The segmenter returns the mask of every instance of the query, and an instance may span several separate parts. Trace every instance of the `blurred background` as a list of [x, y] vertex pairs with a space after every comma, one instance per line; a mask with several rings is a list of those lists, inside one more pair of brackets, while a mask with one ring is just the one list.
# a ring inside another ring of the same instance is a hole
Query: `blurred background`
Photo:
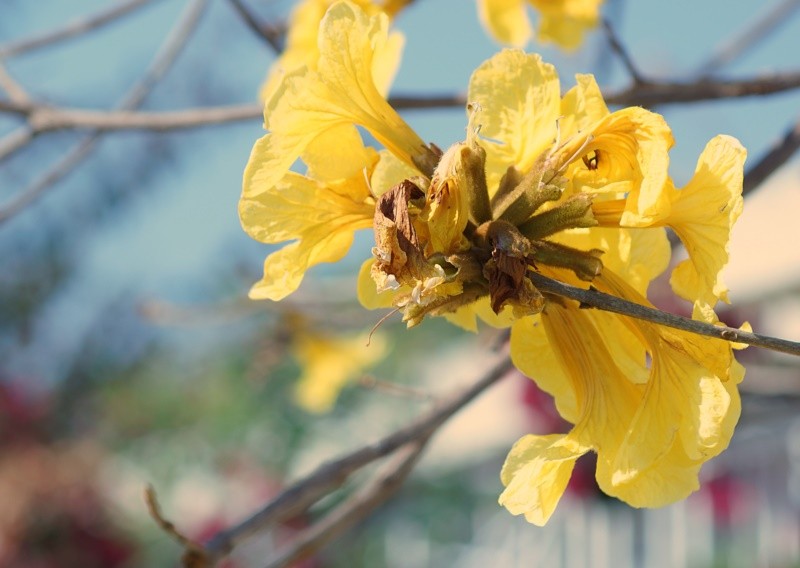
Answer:
[[[165, 513], [188, 537], [201, 540], [251, 514], [290, 482], [322, 462], [402, 426], [431, 406], [431, 398], [478, 377], [499, 337], [491, 330], [473, 336], [435, 319], [410, 331], [391, 318], [379, 329], [386, 354], [363, 379], [361, 370], [327, 413], [312, 412], [297, 405], [296, 384], [303, 370], [295, 337], [301, 329], [326, 337], [365, 333], [383, 316], [357, 306], [354, 275], [372, 245], [372, 234], [363, 231], [345, 262], [312, 270], [299, 292], [280, 304], [246, 300], [270, 248], [245, 236], [236, 214], [242, 172], [253, 143], [264, 132], [258, 115], [196, 128], [28, 131], [24, 118], [1, 103], [25, 98], [59, 107], [167, 111], [254, 104], [275, 52], [246, 23], [233, 1], [0, 0], [0, 65], [5, 91], [0, 97], [0, 565], [15, 567], [176, 566], [181, 550], [150, 518], [142, 494], [146, 483], [154, 485]], [[497, 506], [500, 467], [510, 446], [521, 434], [566, 429], [546, 396], [522, 375], [509, 376], [457, 416], [438, 436], [398, 496], [303, 567], [501, 566], [800, 566], [800, 361], [750, 349], [740, 355], [748, 370], [743, 387], [743, 416], [730, 449], [703, 469], [703, 488], [685, 502], [655, 511], [635, 510], [602, 495], [594, 484], [592, 460], [581, 460], [562, 504], [546, 528], [534, 527]], [[800, 2], [650, 1], [607, 0], [603, 11], [645, 78], [690, 81], [702, 76], [736, 78], [800, 70]], [[727, 279], [733, 307], [721, 311], [722, 320], [735, 327], [748, 319], [757, 331], [800, 341], [800, 164], [793, 158], [749, 195], [735, 233]], [[416, 0], [393, 24], [408, 40], [393, 95], [462, 94], [473, 69], [499, 49], [480, 26], [473, 1]], [[704, 144], [719, 132], [736, 136], [748, 149], [752, 166], [800, 116], [800, 89], [767, 96], [659, 106], [675, 133], [670, 173], [679, 185], [688, 181]], [[576, 72], [592, 72], [608, 90], [626, 87], [630, 79], [600, 27], [573, 55], [533, 44], [529, 47], [557, 66], [565, 89]], [[465, 111], [457, 108], [405, 112], [404, 117], [424, 139], [445, 148], [464, 137]], [[320, 507], [239, 549], [226, 564], [232, 567], [262, 566], [268, 555], [332, 504], [323, 501]], [[83, 34], [40, 45], [26, 40], [124, 4], [126, 13]], [[280, 26], [293, 8], [289, 0], [244, 2], [259, 21]], [[653, 289], [655, 302], [672, 312], [687, 313], [658, 282]], [[713, 59], [732, 45], [746, 48], [729, 62]], [[764, 21], [764, 35], [754, 42], [746, 35]], [[25, 90], [14, 99], [13, 83]]]

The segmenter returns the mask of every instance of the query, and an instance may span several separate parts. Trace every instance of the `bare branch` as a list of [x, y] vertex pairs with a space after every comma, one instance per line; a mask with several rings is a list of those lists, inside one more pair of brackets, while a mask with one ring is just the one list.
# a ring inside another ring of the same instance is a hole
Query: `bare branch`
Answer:
[[736, 34], [721, 45], [707, 61], [698, 67], [696, 74], [702, 77], [707, 77], [718, 73], [720, 69], [734, 61], [747, 51], [755, 46], [770, 35], [774, 30], [789, 19], [794, 11], [800, 8], [800, 0], [783, 0], [785, 1], [775, 6], [765, 16], [751, 24], [744, 30]]
[[134, 112], [129, 110], [113, 111], [96, 111], [76, 109], [62, 109], [42, 107], [32, 113], [29, 120], [38, 132], [74, 128], [86, 128], [105, 131], [114, 130], [148, 130], [159, 131], [198, 127], [258, 118], [262, 113], [262, 106], [253, 104], [247, 104], [172, 111]]
[[371, 375], [364, 375], [357, 383], [363, 388], [381, 392], [397, 397], [426, 402], [434, 402], [435, 398], [431, 393], [420, 389], [394, 382], [381, 380]]
[[[129, 91], [120, 103], [120, 108], [133, 109], [139, 106], [153, 87], [166, 73], [172, 65], [199, 23], [200, 18], [207, 6], [209, 0], [193, 0], [184, 11], [178, 21], [165, 40], [149, 67], [141, 78]], [[6, 203], [0, 206], [0, 224], [18, 213], [40, 196], [47, 189], [71, 171], [90, 154], [102, 133], [99, 129], [89, 133], [80, 141], [58, 162], [40, 178]], [[35, 130], [28, 133], [29, 139], [36, 135]], [[2, 149], [0, 149], [0, 161], [4, 156]], [[20, 131], [20, 140], [25, 133]]]
[[25, 146], [33, 140], [35, 133], [29, 126], [23, 125], [9, 133], [0, 139], [0, 163]]
[[602, 23], [611, 49], [619, 58], [636, 85], [640, 85], [648, 82], [643, 77], [634, 63], [630, 55], [622, 43], [608, 20], [603, 19]]
[[149, 513], [151, 517], [162, 530], [187, 550], [203, 550], [201, 546], [181, 533], [172, 522], [169, 521], [164, 517], [159, 504], [155, 490], [151, 485], [146, 485], [144, 493], [144, 499]]
[[[197, 127], [262, 118], [262, 107], [258, 104], [253, 104], [207, 107], [176, 111], [141, 112], [121, 111], [101, 111], [18, 104], [7, 101], [0, 101], [0, 111], [28, 115], [36, 131], [76, 128], [88, 128], [98, 130], [119, 130], [142, 129], [157, 131]], [[606, 94], [605, 99], [608, 104], [653, 106], [668, 104], [694, 102], [717, 99], [767, 95], [800, 88], [800, 72], [766, 75], [738, 81], [704, 80], [693, 83], [683, 83], [649, 82]], [[444, 108], [464, 106], [467, 98], [461, 95], [445, 95], [433, 97], [398, 96], [388, 99], [397, 110]]]
[[287, 489], [262, 509], [237, 525], [214, 536], [205, 547], [210, 558], [223, 558], [241, 542], [271, 525], [301, 513], [321, 498], [342, 485], [351, 474], [364, 466], [393, 452], [411, 442], [425, 439], [452, 416], [490, 386], [506, 375], [513, 367], [509, 358], [504, 356], [483, 376], [467, 389], [457, 393], [408, 426], [398, 430], [378, 441], [364, 446], [339, 459], [322, 465], [316, 470]]
[[154, 1], [155, 0], [128, 0], [85, 18], [71, 22], [62, 27], [45, 32], [41, 34], [15, 41], [0, 47], [0, 59], [13, 56], [76, 36], [81, 35], [115, 20], [129, 13]]
[[714, 325], [669, 313], [653, 308], [634, 303], [615, 296], [598, 291], [592, 288], [586, 290], [551, 279], [534, 272], [529, 272], [528, 275], [535, 286], [541, 290], [579, 301], [584, 305], [652, 322], [661, 325], [727, 341], [747, 344], [793, 355], [800, 355], [800, 343], [743, 331], [735, 328]]
[[743, 184], [743, 194], [748, 194], [756, 188], [763, 182], [776, 170], [788, 161], [800, 147], [800, 120], [799, 120], [788, 129], [781, 140], [777, 143], [753, 166], [749, 168], [744, 177]]
[[267, 568], [283, 568], [310, 556], [326, 544], [360, 521], [388, 499], [399, 489], [418, 461], [429, 437], [425, 437], [400, 448], [387, 464], [368, 484], [339, 505], [322, 519], [296, 537], [291, 544], [274, 559], [267, 564]]
[[762, 75], [745, 80], [720, 80], [702, 79], [698, 81], [686, 83], [654, 82], [631, 86], [620, 91], [604, 94], [607, 104], [626, 105], [639, 105], [649, 107], [668, 104], [696, 102], [721, 99], [768, 95], [794, 89], [800, 87], [800, 72], [789, 72]]
[[281, 43], [286, 30], [284, 26], [268, 24], [260, 22], [246, 6], [242, 0], [229, 0], [230, 3], [245, 23], [255, 34], [266, 42], [277, 55], [283, 50]]
[[0, 86], [8, 95], [10, 100], [21, 105], [27, 105], [31, 99], [27, 92], [8, 72], [0, 56]]

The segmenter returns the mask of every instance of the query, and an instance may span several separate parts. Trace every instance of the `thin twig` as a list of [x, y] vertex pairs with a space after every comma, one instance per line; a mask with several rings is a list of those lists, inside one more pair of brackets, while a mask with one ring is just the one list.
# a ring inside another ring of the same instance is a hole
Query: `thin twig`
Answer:
[[0, 87], [7, 93], [10, 100], [18, 104], [25, 105], [30, 103], [31, 99], [27, 92], [8, 72], [0, 56]]
[[304, 511], [321, 498], [342, 485], [351, 474], [368, 464], [389, 454], [412, 441], [424, 439], [457, 412], [490, 386], [506, 375], [513, 367], [508, 357], [504, 356], [486, 373], [470, 387], [454, 395], [408, 426], [396, 431], [380, 440], [366, 445], [337, 460], [323, 464], [313, 472], [287, 489], [267, 505], [250, 517], [237, 525], [214, 536], [205, 547], [210, 558], [223, 558], [241, 542], [272, 524], [292, 517]]
[[743, 184], [743, 194], [745, 195], [751, 192], [767, 179], [770, 175], [789, 160], [800, 147], [800, 120], [799, 120], [788, 129], [780, 141], [773, 146], [755, 165], [749, 168], [744, 177]]
[[0, 139], [0, 163], [24, 147], [33, 140], [35, 133], [28, 125], [23, 125], [10, 132]]
[[310, 556], [326, 544], [360, 521], [399, 490], [405, 480], [419, 460], [429, 438], [425, 437], [400, 448], [377, 474], [364, 487], [348, 498], [322, 519], [296, 537], [289, 546], [276, 557], [267, 563], [267, 568], [284, 568]]
[[673, 314], [625, 300], [619, 297], [604, 293], [591, 288], [587, 290], [566, 284], [546, 277], [534, 272], [528, 272], [531, 282], [540, 290], [579, 301], [584, 305], [652, 322], [661, 325], [727, 341], [746, 344], [793, 355], [800, 355], [800, 343], [784, 339], [767, 336], [720, 325], [714, 325]]
[[629, 53], [620, 40], [607, 18], [602, 20], [603, 25], [610, 48], [619, 58], [636, 85], [641, 85], [648, 82], [642, 75], [633, 61]]
[[390, 381], [381, 380], [371, 375], [364, 375], [359, 381], [359, 385], [364, 388], [385, 393], [394, 396], [427, 402], [431, 402], [435, 399], [432, 394], [426, 391]]
[[[128, 110], [137, 108], [144, 100], [152, 88], [168, 71], [196, 28], [201, 16], [208, 4], [208, 0], [193, 0], [182, 13], [178, 21], [165, 40], [149, 67], [141, 78], [128, 92], [120, 103], [119, 107]], [[0, 206], [0, 224], [18, 213], [40, 196], [44, 191], [70, 172], [86, 157], [90, 154], [102, 134], [99, 129], [89, 133], [68, 151], [66, 155], [40, 178], [6, 203]]]
[[144, 493], [144, 499], [150, 516], [163, 531], [181, 545], [184, 549], [191, 550], [203, 550], [202, 546], [185, 536], [176, 528], [174, 524], [166, 519], [163, 515], [154, 488], [150, 485], [146, 485]]
[[36, 35], [9, 43], [0, 47], [0, 58], [13, 56], [76, 36], [83, 34], [115, 20], [129, 13], [154, 1], [155, 0], [128, 0], [84, 18], [69, 23], [61, 27]]
[[778, 27], [788, 21], [794, 11], [800, 8], [800, 0], [784, 0], [765, 15], [751, 24], [744, 30], [734, 35], [721, 45], [707, 61], [699, 66], [695, 74], [700, 77], [706, 77], [718, 73], [721, 69], [735, 60], [769, 36]]
[[229, 2], [244, 22], [257, 36], [265, 41], [277, 55], [283, 51], [281, 43], [286, 30], [285, 26], [274, 25], [261, 22], [257, 19], [248, 7], [240, 0], [229, 0]]

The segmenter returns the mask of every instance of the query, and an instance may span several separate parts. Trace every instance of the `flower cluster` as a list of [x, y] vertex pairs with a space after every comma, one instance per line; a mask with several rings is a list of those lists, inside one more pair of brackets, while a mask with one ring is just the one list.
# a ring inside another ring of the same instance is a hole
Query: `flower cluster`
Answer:
[[[254, 146], [245, 174], [240, 213], [243, 228], [256, 239], [269, 243], [296, 240], [265, 259], [264, 278], [251, 289], [251, 297], [278, 300], [296, 290], [307, 267], [343, 258], [358, 229], [372, 228], [376, 239], [372, 257], [362, 266], [358, 287], [359, 298], [366, 307], [395, 306], [410, 327], [438, 314], [467, 329], [476, 329], [478, 320], [511, 330], [511, 356], [517, 367], [553, 396], [560, 414], [574, 426], [567, 434], [529, 435], [515, 443], [502, 470], [502, 505], [536, 524], [544, 524], [552, 514], [578, 458], [590, 451], [598, 454], [596, 478], [603, 491], [636, 507], [655, 507], [679, 500], [697, 488], [700, 466], [726, 448], [741, 410], [737, 386], [744, 373], [727, 343], [604, 312], [580, 309], [578, 303], [539, 291], [531, 278], [537, 274], [585, 288], [591, 287], [645, 306], [648, 284], [667, 268], [671, 252], [664, 228], [672, 228], [690, 255], [672, 271], [671, 282], [675, 294], [694, 302], [694, 317], [716, 323], [713, 305], [727, 293], [719, 274], [726, 262], [730, 229], [742, 210], [741, 187], [745, 150], [734, 137], [716, 136], [700, 155], [694, 176], [684, 188], [675, 188], [668, 171], [672, 134], [662, 116], [638, 107], [610, 112], [592, 75], [581, 75], [563, 97], [557, 71], [538, 56], [515, 50], [504, 50], [477, 68], [470, 79], [467, 137], [445, 151], [424, 142], [385, 100], [387, 53], [395, 47], [386, 15], [365, 13], [355, 2], [333, 4], [320, 22], [317, 62], [285, 74], [264, 106], [267, 132]], [[364, 145], [357, 127], [363, 128], [384, 147], [379, 152]], [[303, 174], [289, 170], [298, 158], [307, 166]]]
[[[536, 37], [543, 42], [552, 42], [566, 49], [575, 49], [581, 44], [585, 31], [597, 25], [601, 0], [478, 0], [478, 13], [483, 24], [496, 40], [506, 45], [520, 47], [528, 43], [534, 35], [526, 8], [526, 3], [531, 5], [541, 14]], [[315, 69], [319, 60], [318, 33], [320, 23], [327, 10], [337, 0], [302, 0], [292, 13], [285, 46], [282, 53], [272, 66], [260, 92], [260, 100], [268, 100], [277, 90], [285, 75], [304, 67]], [[388, 89], [396, 69], [403, 40], [400, 34], [394, 32], [389, 39], [386, 53], [378, 56], [373, 77], [378, 87], [384, 92]], [[350, 0], [368, 15], [384, 14], [387, 18], [392, 19], [414, 0]]]

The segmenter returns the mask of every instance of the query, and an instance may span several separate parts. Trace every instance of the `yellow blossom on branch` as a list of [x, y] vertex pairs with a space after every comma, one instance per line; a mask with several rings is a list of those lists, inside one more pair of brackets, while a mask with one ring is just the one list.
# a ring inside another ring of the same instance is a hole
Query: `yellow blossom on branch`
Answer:
[[545, 43], [552, 42], [565, 49], [572, 50], [576, 48], [582, 43], [585, 32], [597, 26], [599, 19], [599, 11], [603, 0], [478, 0], [479, 15], [484, 25], [499, 42], [512, 46], [521, 47], [527, 44], [534, 35], [528, 13], [528, 7], [532, 7], [538, 14], [538, 25], [535, 35], [538, 40]]
[[[316, 68], [320, 53], [318, 47], [318, 32], [321, 21], [327, 10], [337, 0], [303, 0], [294, 9], [289, 20], [286, 44], [281, 54], [273, 64], [265, 81], [260, 90], [260, 100], [268, 100], [275, 92], [282, 79], [286, 74], [304, 67]], [[384, 52], [376, 54], [374, 67], [376, 82], [382, 93], [387, 92], [398, 66], [403, 37], [394, 33]], [[375, 15], [382, 12], [392, 19], [410, 0], [353, 0], [356, 4], [368, 14]]]
[[[395, 306], [410, 327], [438, 314], [469, 330], [479, 321], [511, 329], [511, 355], [515, 365], [554, 397], [560, 414], [574, 425], [570, 433], [524, 437], [513, 446], [502, 472], [502, 505], [538, 525], [548, 521], [565, 488], [576, 460], [591, 450], [598, 455], [597, 481], [605, 492], [637, 507], [656, 507], [681, 499], [697, 488], [699, 467], [727, 447], [740, 411], [737, 386], [744, 373], [729, 344], [607, 312], [583, 310], [577, 302], [539, 291], [531, 279], [536, 274], [647, 306], [646, 292], [651, 281], [668, 267], [671, 251], [664, 227], [672, 228], [688, 248], [689, 258], [672, 272], [674, 291], [693, 302], [695, 317], [715, 324], [713, 305], [726, 294], [719, 275], [728, 258], [727, 245], [731, 228], [740, 212], [744, 148], [731, 136], [714, 137], [700, 157], [694, 179], [677, 190], [668, 173], [672, 133], [662, 116], [638, 107], [610, 112], [592, 75], [581, 75], [563, 97], [557, 71], [538, 56], [511, 49], [501, 52], [477, 68], [470, 79], [467, 136], [444, 151], [423, 142], [379, 94], [369, 70], [373, 51], [386, 43], [385, 16], [368, 16], [355, 3], [334, 3], [321, 22], [319, 71], [286, 75], [265, 111], [269, 134], [255, 145], [246, 173], [241, 208], [244, 227], [264, 242], [301, 239], [282, 250], [313, 250], [294, 267], [282, 268], [294, 275], [289, 286], [278, 271], [267, 270], [252, 296], [278, 298], [258, 291], [278, 288], [285, 296], [310, 264], [342, 255], [355, 229], [372, 225], [376, 245], [359, 274], [358, 295], [365, 307]], [[361, 163], [361, 183], [355, 175], [338, 184], [328, 175], [324, 184], [286, 170], [301, 155], [310, 175], [331, 169], [323, 158], [329, 153], [344, 158], [351, 148], [357, 157], [345, 170], [352, 174]], [[360, 144], [344, 144], [331, 133], [357, 126], [367, 129], [385, 148], [372, 155]], [[276, 195], [292, 195], [292, 205], [271, 207]], [[326, 241], [326, 227], [331, 235], [348, 235], [335, 244]], [[339, 199], [358, 206], [349, 218]]]

